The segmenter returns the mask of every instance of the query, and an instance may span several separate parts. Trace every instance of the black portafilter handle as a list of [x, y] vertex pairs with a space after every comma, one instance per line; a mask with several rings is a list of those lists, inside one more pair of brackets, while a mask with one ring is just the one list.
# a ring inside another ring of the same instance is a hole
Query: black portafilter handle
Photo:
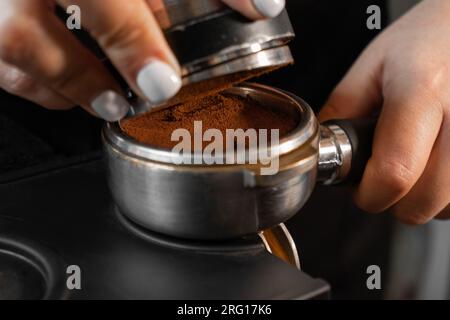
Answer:
[[347, 182], [352, 183], [360, 181], [363, 175], [366, 165], [372, 154], [372, 147], [377, 118], [362, 118], [364, 119], [342, 120], [331, 120], [322, 124], [321, 129], [318, 171], [318, 181], [328, 185]]

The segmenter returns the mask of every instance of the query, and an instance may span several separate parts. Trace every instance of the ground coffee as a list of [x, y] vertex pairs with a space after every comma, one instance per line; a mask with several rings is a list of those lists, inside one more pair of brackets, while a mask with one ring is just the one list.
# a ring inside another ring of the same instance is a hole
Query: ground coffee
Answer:
[[250, 79], [254, 79], [266, 73], [269, 73], [287, 65], [280, 65], [280, 66], [239, 72], [212, 78], [212, 79], [205, 80], [184, 85], [178, 93], [163, 106], [161, 108], [185, 102], [195, 97], [197, 100], [206, 96], [214, 95], [234, 86], [236, 84], [241, 83]]
[[190, 99], [186, 102], [158, 111], [144, 114], [130, 119], [123, 120], [121, 124], [122, 130], [129, 136], [142, 143], [161, 148], [172, 148], [179, 143], [171, 140], [172, 132], [177, 129], [182, 128], [189, 130], [193, 138], [194, 121], [202, 121], [203, 131], [210, 129], [220, 129], [225, 137], [225, 129], [280, 129], [280, 138], [293, 130], [297, 124], [297, 120], [287, 113], [269, 108], [249, 97], [241, 97], [224, 93], [220, 93], [209, 96], [204, 96]]

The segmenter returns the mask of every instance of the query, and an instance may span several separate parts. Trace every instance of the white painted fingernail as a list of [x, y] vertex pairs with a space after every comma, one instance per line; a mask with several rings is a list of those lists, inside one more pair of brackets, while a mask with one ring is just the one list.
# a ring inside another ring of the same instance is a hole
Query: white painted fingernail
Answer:
[[285, 0], [253, 0], [253, 3], [258, 12], [265, 17], [269, 18], [273, 18], [277, 16], [281, 13], [285, 6]]
[[140, 89], [147, 99], [154, 103], [158, 103], [163, 102], [174, 96], [178, 92], [182, 85], [182, 82], [180, 77], [172, 67], [168, 64], [158, 60], [154, 60], [142, 68], [138, 74], [137, 79], [137, 83]]
[[124, 118], [128, 111], [130, 106], [126, 99], [119, 94], [112, 90], [109, 90], [102, 93], [92, 101], [91, 105], [92, 109], [96, 112], [98, 116], [109, 122], [114, 122]]

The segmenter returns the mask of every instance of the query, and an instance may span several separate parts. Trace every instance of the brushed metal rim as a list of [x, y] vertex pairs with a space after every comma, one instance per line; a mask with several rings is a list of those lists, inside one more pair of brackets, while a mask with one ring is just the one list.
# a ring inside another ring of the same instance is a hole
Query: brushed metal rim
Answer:
[[293, 63], [294, 59], [289, 48], [286, 44], [295, 37], [293, 33], [289, 33], [282, 35], [278, 35], [272, 39], [264, 39], [264, 41], [249, 42], [233, 47], [226, 48], [222, 51], [208, 57], [197, 60], [182, 66], [183, 84], [195, 83], [204, 80], [237, 72], [256, 70], [266, 68], [271, 68]]
[[[310, 106], [303, 100], [293, 95], [271, 87], [259, 84], [244, 83], [227, 90], [228, 92], [252, 95], [261, 94], [268, 94], [285, 101], [286, 105], [291, 105], [298, 110], [300, 118], [298, 125], [293, 132], [281, 139], [279, 145], [271, 145], [268, 150], [262, 150], [268, 154], [280, 156], [290, 153], [305, 144], [318, 134], [318, 122]], [[137, 157], [143, 160], [146, 160], [169, 164], [179, 163], [184, 161], [184, 163], [203, 163], [204, 155], [193, 153], [188, 156], [189, 158], [183, 157], [179, 154], [175, 153], [170, 150], [148, 146], [133, 139], [122, 132], [119, 123], [107, 123], [103, 130], [103, 136], [106, 141], [119, 151], [133, 157]], [[259, 148], [247, 150], [247, 155], [253, 152], [263, 152]], [[223, 156], [224, 163], [226, 163], [225, 155]], [[224, 164], [224, 166], [233, 166]]]
[[275, 42], [266, 44], [254, 43], [250, 43], [246, 46], [231, 52], [224, 53], [216, 55], [209, 60], [205, 60], [200, 63], [196, 62], [183, 67], [183, 85], [199, 82], [216, 77], [224, 76], [238, 72], [247, 71], [259, 71], [268, 68], [274, 68], [294, 63], [292, 54], [288, 46], [274, 47], [269, 47], [275, 44], [283, 44], [277, 40]]

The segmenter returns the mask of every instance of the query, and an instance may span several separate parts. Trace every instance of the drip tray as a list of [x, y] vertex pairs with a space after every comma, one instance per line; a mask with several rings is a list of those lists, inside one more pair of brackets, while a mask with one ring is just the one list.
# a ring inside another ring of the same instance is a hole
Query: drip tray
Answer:
[[33, 300], [45, 298], [46, 288], [46, 280], [44, 276], [34, 263], [25, 257], [10, 251], [5, 251], [0, 249], [0, 300]]
[[34, 300], [64, 298], [63, 274], [57, 259], [46, 249], [36, 245], [30, 246], [26, 240], [1, 237], [0, 240], [0, 300]]

